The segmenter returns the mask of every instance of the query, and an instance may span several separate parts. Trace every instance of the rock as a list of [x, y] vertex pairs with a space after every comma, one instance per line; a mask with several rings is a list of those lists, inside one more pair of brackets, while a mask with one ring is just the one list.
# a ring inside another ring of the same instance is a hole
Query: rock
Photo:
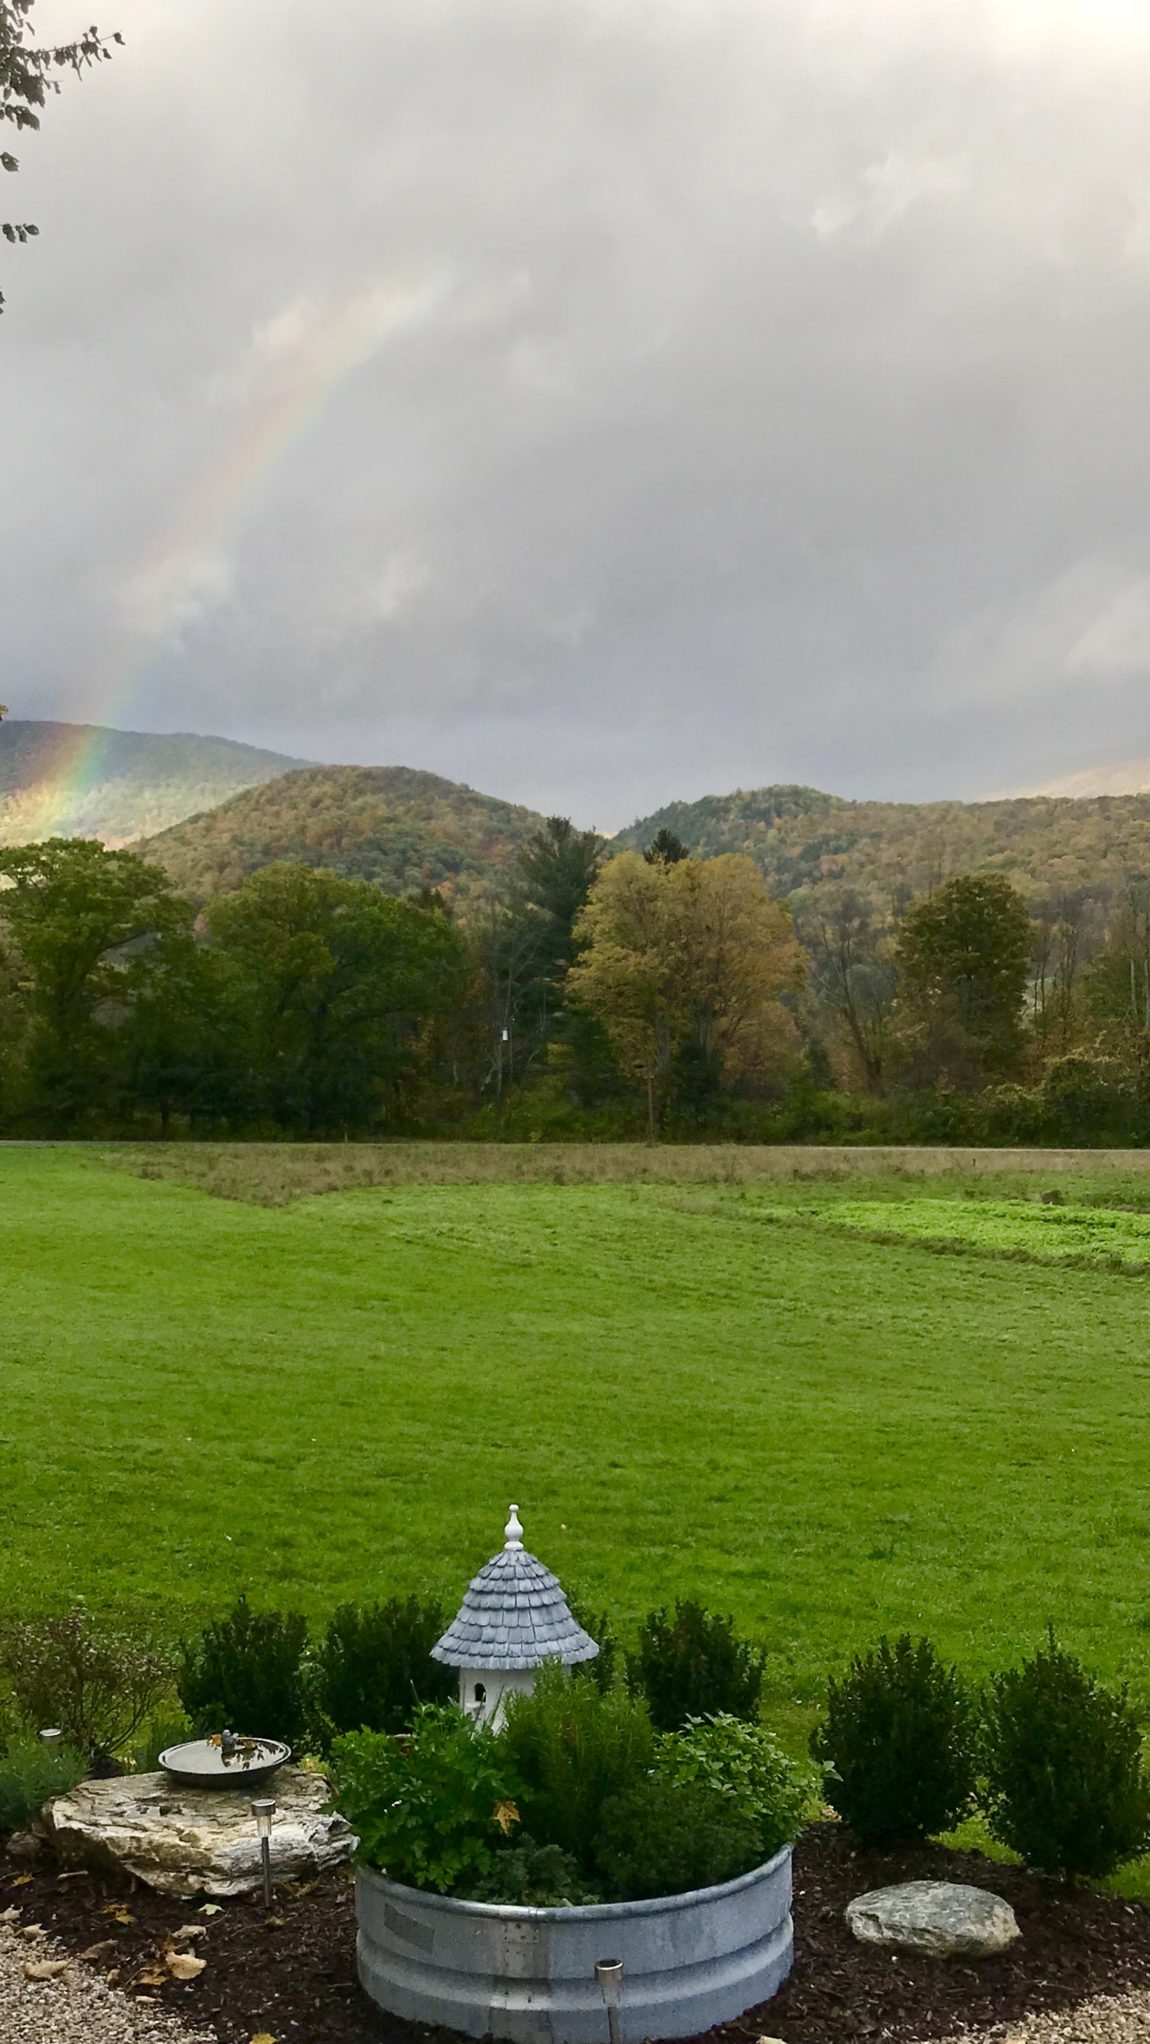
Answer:
[[854, 1936], [862, 1942], [940, 1956], [990, 1956], [1007, 1948], [1021, 1934], [1013, 1911], [1003, 1898], [975, 1886], [918, 1880], [863, 1894], [849, 1903], [845, 1919]]
[[[46, 1805], [44, 1818], [54, 1850], [61, 1861], [117, 1869], [164, 1893], [188, 1898], [196, 1895], [231, 1896], [259, 1888], [262, 1878], [260, 1848], [249, 1797], [242, 1792], [182, 1789], [160, 1772], [106, 1780], [88, 1780]], [[275, 1795], [276, 1806], [271, 1839], [272, 1880], [313, 1874], [348, 1858], [356, 1843], [349, 1826], [340, 1815], [323, 1813], [331, 1792], [323, 1776], [284, 1766], [261, 1794]]]

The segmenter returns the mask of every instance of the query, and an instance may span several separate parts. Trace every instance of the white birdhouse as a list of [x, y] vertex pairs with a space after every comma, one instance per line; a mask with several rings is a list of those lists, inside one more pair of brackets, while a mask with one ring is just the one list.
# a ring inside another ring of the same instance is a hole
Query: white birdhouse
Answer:
[[551, 1660], [567, 1665], [591, 1660], [600, 1648], [573, 1618], [556, 1577], [524, 1549], [517, 1505], [511, 1505], [504, 1546], [471, 1582], [455, 1620], [431, 1651], [434, 1659], [459, 1670], [459, 1707], [477, 1722], [498, 1726], [508, 1694], [532, 1692], [537, 1668]]

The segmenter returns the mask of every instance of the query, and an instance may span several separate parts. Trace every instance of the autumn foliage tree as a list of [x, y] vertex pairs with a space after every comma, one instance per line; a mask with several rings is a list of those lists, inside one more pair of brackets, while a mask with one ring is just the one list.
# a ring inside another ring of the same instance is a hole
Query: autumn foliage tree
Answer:
[[575, 926], [580, 952], [567, 978], [567, 996], [602, 1021], [621, 1068], [644, 1089], [652, 1135], [683, 1061], [699, 1066], [723, 1088], [772, 1076], [792, 1041], [792, 1029], [780, 997], [800, 984], [804, 965], [787, 908], [772, 897], [752, 860], [734, 854], [707, 861], [649, 862], [636, 852], [625, 852], [604, 867]]

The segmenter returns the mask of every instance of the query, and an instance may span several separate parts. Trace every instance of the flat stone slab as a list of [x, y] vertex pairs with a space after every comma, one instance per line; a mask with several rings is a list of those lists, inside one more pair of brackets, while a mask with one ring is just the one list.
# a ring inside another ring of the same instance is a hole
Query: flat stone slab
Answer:
[[938, 1956], [991, 1956], [1009, 1947], [1021, 1934], [1013, 1911], [1004, 1899], [989, 1891], [969, 1885], [924, 1881], [914, 1881], [870, 1892], [852, 1900], [846, 1908], [846, 1921], [854, 1936], [861, 1942]]
[[[163, 1893], [189, 1898], [196, 1895], [227, 1897], [258, 1889], [262, 1881], [261, 1853], [249, 1797], [241, 1791], [218, 1791], [178, 1788], [162, 1771], [108, 1780], [89, 1780], [47, 1804], [42, 1818], [50, 1842], [60, 1861], [116, 1869]], [[349, 1858], [356, 1841], [345, 1819], [322, 1808], [332, 1793], [324, 1778], [286, 1765], [259, 1794], [275, 1796], [276, 1806], [271, 1839], [272, 1880], [312, 1875]]]

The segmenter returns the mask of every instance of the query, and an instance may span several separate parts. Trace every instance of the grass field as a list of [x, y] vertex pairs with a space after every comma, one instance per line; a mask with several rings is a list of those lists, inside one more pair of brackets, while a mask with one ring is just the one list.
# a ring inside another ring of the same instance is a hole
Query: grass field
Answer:
[[[1139, 1158], [1064, 1175], [1064, 1209], [1009, 1202], [1022, 1183], [991, 1174], [987, 1202], [952, 1182], [831, 1178], [818, 1186], [697, 1170], [695, 1184], [537, 1182], [554, 1163], [505, 1159], [511, 1182], [400, 1183], [309, 1193], [306, 1155], [268, 1201], [268, 1153], [216, 1156], [219, 1199], [183, 1177], [204, 1177], [208, 1153], [0, 1150], [0, 1610], [55, 1605], [76, 1591], [174, 1627], [244, 1587], [321, 1615], [342, 1597], [432, 1585], [450, 1599], [499, 1542], [506, 1503], [519, 1501], [530, 1543], [565, 1578], [627, 1625], [674, 1592], [699, 1594], [767, 1639], [776, 1707], [801, 1718], [831, 1665], [882, 1628], [925, 1628], [974, 1671], [1016, 1656], [1053, 1616], [1068, 1642], [1150, 1698], [1149, 1277], [1002, 1258], [1002, 1212], [981, 1245], [976, 1230], [992, 1209], [1067, 1230], [1081, 1200], [1135, 1204], [1150, 1192]], [[914, 1218], [951, 1244], [966, 1214], [966, 1254], [932, 1255], [927, 1242], [891, 1239]], [[333, 1154], [312, 1158], [312, 1182], [331, 1174]]]

